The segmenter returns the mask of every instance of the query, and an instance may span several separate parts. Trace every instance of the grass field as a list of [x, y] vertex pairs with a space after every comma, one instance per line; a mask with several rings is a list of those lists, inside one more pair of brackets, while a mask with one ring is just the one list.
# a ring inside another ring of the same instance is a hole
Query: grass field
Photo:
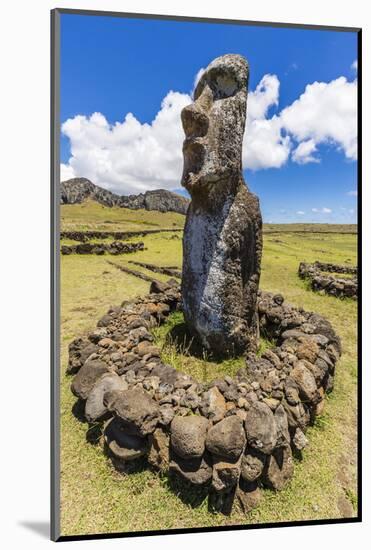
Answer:
[[[261, 505], [247, 516], [236, 511], [229, 517], [209, 512], [205, 495], [200, 491], [186, 492], [182, 484], [172, 485], [167, 476], [160, 476], [143, 469], [124, 477], [114, 470], [98, 445], [86, 443], [87, 425], [79, 422], [71, 412], [75, 399], [69, 390], [71, 379], [65, 375], [69, 341], [91, 330], [110, 305], [120, 304], [123, 300], [148, 292], [150, 284], [108, 265], [107, 260], [136, 269], [163, 281], [169, 278], [128, 263], [134, 260], [166, 266], [181, 266], [182, 256], [181, 238], [172, 238], [172, 234], [161, 233], [140, 238], [145, 244], [146, 250], [116, 257], [98, 256], [61, 256], [61, 525], [62, 535], [164, 529], [349, 517], [356, 514], [356, 470], [357, 306], [355, 302], [317, 294], [307, 290], [306, 283], [297, 277], [299, 261], [311, 262], [319, 260], [356, 266], [357, 235], [341, 227], [330, 234], [328, 227], [317, 226], [309, 231], [282, 226], [279, 233], [265, 234], [261, 284], [261, 289], [282, 293], [290, 303], [321, 313], [329, 319], [342, 339], [343, 355], [337, 366], [334, 392], [328, 397], [324, 414], [308, 432], [310, 443], [305, 450], [301, 461], [296, 461], [294, 477], [286, 489], [278, 493], [266, 490]], [[176, 215], [120, 210], [122, 218], [116, 217], [113, 225], [120, 231], [156, 223], [160, 227], [168, 227], [177, 220]], [[62, 206], [63, 227], [71, 229], [92, 229], [88, 217], [84, 219], [76, 207]], [[95, 229], [102, 229], [108, 219], [106, 211], [101, 219], [91, 219]], [[131, 219], [124, 222], [128, 211]], [[168, 360], [176, 361], [174, 356]]]
[[110, 208], [93, 201], [87, 201], [81, 204], [61, 206], [61, 231], [67, 231], [71, 230], [82, 231], [90, 230], [111, 231], [131, 231], [147, 229], [170, 228], [183, 228], [185, 216], [174, 212], [163, 213], [154, 211], [149, 212], [143, 209], [137, 210], [132, 210], [125, 208], [114, 207]]

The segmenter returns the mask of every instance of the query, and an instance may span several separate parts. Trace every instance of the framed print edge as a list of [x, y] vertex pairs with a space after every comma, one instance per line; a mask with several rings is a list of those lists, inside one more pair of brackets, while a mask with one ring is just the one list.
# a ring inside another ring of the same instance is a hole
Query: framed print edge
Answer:
[[[361, 435], [362, 383], [361, 379], [362, 369], [361, 349], [362, 341], [362, 323], [361, 318], [362, 304], [362, 147], [362, 29], [349, 27], [333, 27], [325, 25], [314, 25], [292, 24], [178, 16], [128, 13], [57, 8], [51, 11], [51, 190], [51, 367], [51, 422], [50, 426], [51, 446], [51, 540], [56, 541], [87, 540], [94, 539], [135, 537], [171, 534], [243, 530], [306, 525], [325, 525], [347, 523], [357, 523], [362, 521], [362, 463], [361, 450], [362, 442]], [[357, 33], [358, 49], [358, 91], [357, 95], [358, 111], [357, 115], [358, 131], [358, 165], [357, 170], [358, 202], [358, 232], [357, 257], [359, 278], [358, 323], [357, 331], [358, 335], [357, 349], [358, 361], [358, 409], [357, 414], [358, 426], [357, 431], [358, 439], [357, 478], [358, 492], [357, 496], [358, 506], [357, 516], [349, 518], [290, 521], [275, 523], [253, 524], [226, 526], [201, 527], [147, 531], [114, 532], [78, 535], [61, 535], [60, 513], [60, 341], [60, 129], [60, 21], [63, 13], [120, 17], [150, 19], [194, 21], [217, 23], [311, 29], [344, 31]]]
[[59, 158], [60, 130], [59, 116], [60, 110], [60, 92], [59, 88], [60, 76], [60, 18], [59, 9], [51, 10], [51, 149], [50, 153], [51, 161], [51, 249], [51, 354], [51, 483], [50, 495], [51, 499], [51, 510], [50, 535], [52, 540], [57, 541], [60, 536], [60, 259], [59, 255], [60, 225], [60, 208], [59, 204], [60, 190]]

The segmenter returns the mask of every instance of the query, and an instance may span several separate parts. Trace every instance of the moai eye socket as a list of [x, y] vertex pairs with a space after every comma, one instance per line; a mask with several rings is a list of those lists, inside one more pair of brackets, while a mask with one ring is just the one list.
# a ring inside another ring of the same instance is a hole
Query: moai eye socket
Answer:
[[194, 94], [194, 101], [198, 100], [203, 93], [206, 85], [206, 87], [212, 91], [213, 100], [224, 99], [233, 96], [238, 90], [240, 86], [235, 74], [231, 71], [227, 69], [216, 68], [210, 70], [202, 76], [196, 87]]
[[227, 70], [223, 70], [219, 68], [219, 69], [210, 70], [208, 76], [208, 83], [213, 92], [214, 99], [224, 99], [232, 96], [238, 91], [239, 85], [237, 81], [233, 72]]

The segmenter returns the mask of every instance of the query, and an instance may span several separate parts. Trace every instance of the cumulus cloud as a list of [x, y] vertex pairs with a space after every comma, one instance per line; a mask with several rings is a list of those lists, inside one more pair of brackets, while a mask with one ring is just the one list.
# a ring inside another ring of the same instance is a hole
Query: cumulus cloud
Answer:
[[67, 164], [61, 163], [60, 168], [60, 181], [63, 181], [76, 177], [74, 170], [71, 165]]
[[301, 215], [305, 215], [305, 212], [300, 210], [296, 212], [296, 214]]
[[278, 116], [274, 115], [269, 119], [267, 115], [270, 108], [278, 106], [280, 83], [276, 75], [267, 74], [262, 79], [257, 86], [255, 90], [249, 93], [248, 102], [246, 127], [244, 136], [242, 160], [244, 168], [248, 168], [254, 170], [273, 167], [278, 168], [285, 164], [288, 158], [290, 151], [290, 140], [289, 136], [283, 136], [281, 132], [281, 124]]
[[[122, 121], [111, 124], [102, 113], [94, 113], [89, 116], [78, 115], [65, 121], [62, 125], [62, 132], [70, 141], [71, 156], [67, 163], [61, 165], [61, 181], [76, 176], [84, 176], [101, 186], [118, 193], [127, 194], [158, 188], [174, 189], [179, 187], [183, 164], [182, 147], [184, 136], [180, 118], [181, 109], [192, 101], [191, 94], [170, 91], [163, 100], [157, 114], [151, 123], [142, 123], [135, 117], [135, 113], [127, 113]], [[357, 148], [356, 80], [350, 82], [341, 77], [328, 83], [318, 82], [308, 85], [302, 95], [290, 105], [279, 112], [279, 101], [280, 83], [277, 75], [265, 74], [254, 91], [249, 92], [246, 127], [243, 143], [242, 161], [244, 169], [258, 170], [268, 168], [280, 168], [290, 160], [300, 164], [320, 161], [318, 147], [322, 143], [330, 144], [343, 151], [347, 159], [355, 159]], [[194, 80], [195, 86], [205, 69], [200, 69]]]
[[352, 196], [357, 197], [358, 195], [358, 194], [357, 190], [352, 190], [348, 192], [347, 193], [348, 196]]
[[321, 143], [330, 143], [342, 150], [347, 158], [353, 160], [357, 158], [357, 81], [348, 82], [345, 77], [340, 77], [328, 83], [316, 82], [306, 86], [304, 93], [294, 102], [280, 113], [281, 125], [300, 142], [311, 139], [317, 145]]
[[299, 164], [306, 164], [312, 162], [320, 162], [319, 159], [312, 155], [317, 151], [316, 143], [313, 139], [309, 139], [309, 140], [301, 142], [294, 150], [292, 154], [292, 160]]
[[352, 68], [356, 73], [358, 70], [358, 61], [356, 60], [354, 60], [351, 66], [351, 70]]
[[67, 166], [62, 167], [65, 173], [71, 169], [76, 176], [83, 176], [102, 186], [113, 191], [125, 193], [133, 193], [161, 187], [170, 189], [178, 186], [182, 168], [182, 144], [184, 137], [180, 119], [180, 110], [192, 101], [189, 95], [170, 91], [162, 102], [160, 110], [151, 124], [140, 123], [132, 113], [128, 113], [123, 121], [111, 125], [101, 113], [94, 113], [90, 117], [78, 116], [67, 120], [62, 126], [62, 132], [70, 139], [72, 155]]
[[312, 208], [312, 212], [316, 213], [320, 213], [324, 214], [331, 213], [332, 211], [332, 209], [325, 207], [321, 207], [323, 208]]

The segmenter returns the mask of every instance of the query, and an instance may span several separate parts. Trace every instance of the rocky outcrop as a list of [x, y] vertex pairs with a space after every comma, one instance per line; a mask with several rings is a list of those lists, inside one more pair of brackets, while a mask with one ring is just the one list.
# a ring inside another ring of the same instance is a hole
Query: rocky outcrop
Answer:
[[255, 307], [259, 282], [262, 245], [262, 222], [258, 198], [248, 190], [242, 175], [242, 144], [245, 127], [248, 74], [247, 60], [239, 55], [225, 55], [214, 60], [203, 74], [195, 90], [194, 103], [184, 108], [181, 115], [186, 138], [183, 145], [184, 165], [182, 184], [189, 192], [192, 199], [187, 214], [183, 242], [183, 265], [182, 288], [183, 306], [186, 323], [195, 336], [205, 348], [217, 355], [236, 355], [247, 349], [256, 350], [257, 342], [257, 324]]
[[[313, 264], [302, 262], [299, 265], [298, 274], [300, 278], [309, 280], [312, 290], [331, 295], [340, 298], [351, 298], [357, 301], [358, 289], [357, 267], [353, 267], [315, 261]], [[341, 277], [342, 274], [349, 274], [354, 277]], [[338, 274], [340, 276], [334, 276], [330, 273]]]
[[189, 203], [188, 199], [170, 191], [161, 189], [149, 191], [135, 195], [123, 196], [113, 193], [94, 184], [89, 180], [85, 178], [74, 178], [61, 183], [61, 204], [78, 204], [90, 199], [108, 207], [116, 206], [135, 210], [140, 209], [153, 210], [163, 212], [173, 211], [178, 213], [185, 214]]
[[151, 329], [164, 323], [169, 315], [182, 307], [179, 285], [173, 280], [166, 283], [152, 283], [149, 294], [110, 308], [98, 322], [97, 328], [85, 337], [76, 339], [70, 344], [68, 372], [75, 374], [71, 387], [74, 394], [85, 408], [85, 419], [90, 423], [101, 422], [105, 449], [116, 467], [125, 469], [125, 464], [139, 459], [148, 461], [149, 467], [162, 472], [170, 471], [191, 483], [208, 487], [210, 504], [228, 508], [235, 496], [246, 514], [259, 503], [263, 486], [279, 491], [288, 484], [294, 472], [293, 451], [301, 452], [308, 442], [305, 431], [323, 409], [325, 394], [332, 390], [336, 363], [341, 353], [340, 341], [329, 322], [321, 316], [286, 304], [283, 296], [259, 291], [257, 301], [259, 328], [274, 346], [259, 357], [251, 352], [246, 354], [246, 364], [234, 377], [226, 376], [204, 384], [162, 362], [160, 350], [154, 345]]

